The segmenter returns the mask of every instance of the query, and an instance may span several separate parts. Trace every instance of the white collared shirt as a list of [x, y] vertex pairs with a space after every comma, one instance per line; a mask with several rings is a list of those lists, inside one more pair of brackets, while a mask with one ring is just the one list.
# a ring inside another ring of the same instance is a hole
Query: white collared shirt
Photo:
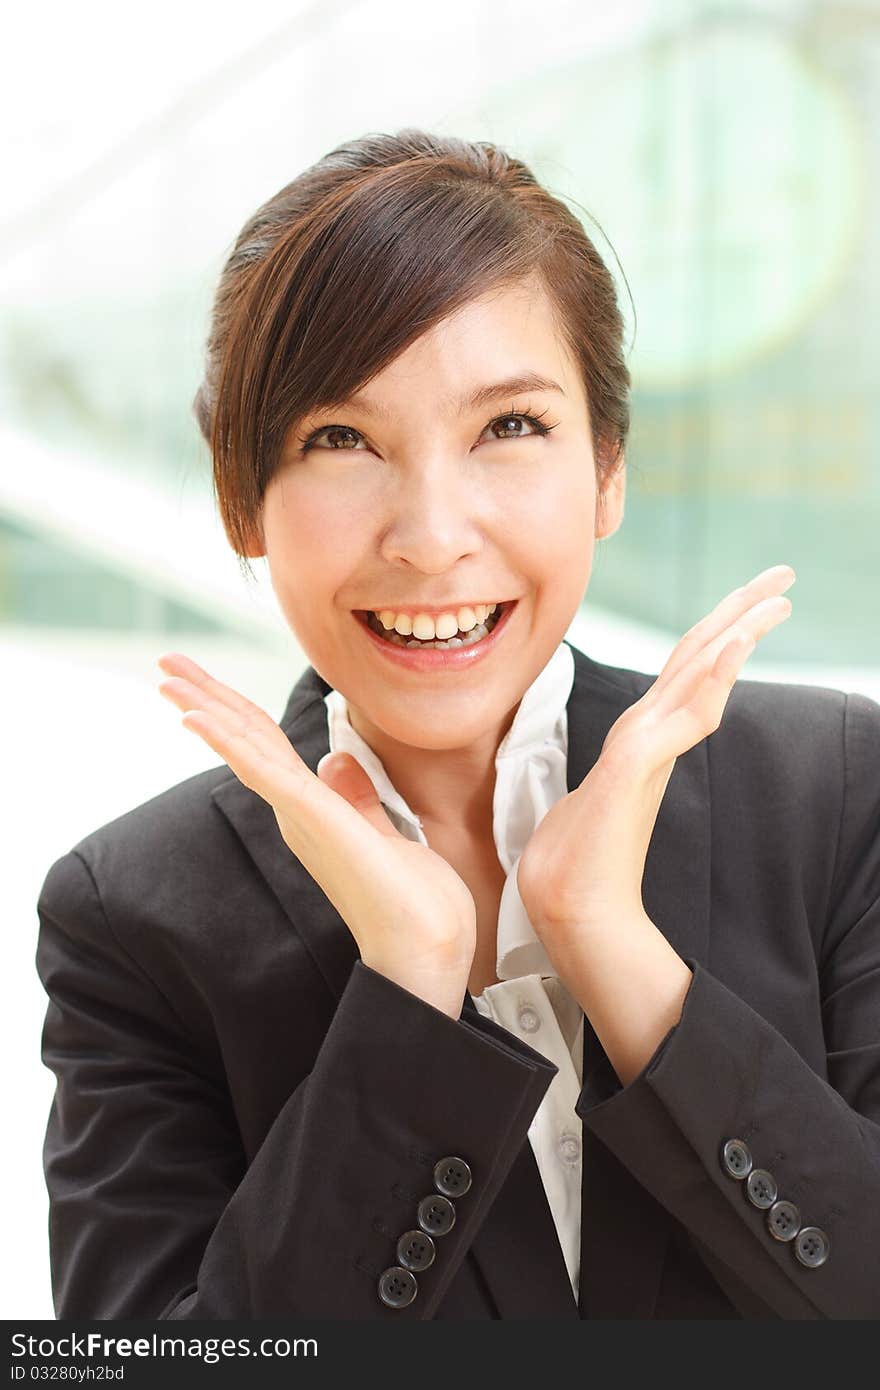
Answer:
[[[496, 971], [497, 981], [473, 999], [477, 1009], [551, 1060], [558, 1069], [527, 1131], [552, 1214], [574, 1294], [578, 1299], [581, 1208], [581, 1122], [574, 1109], [582, 1085], [583, 1013], [557, 975], [524, 910], [516, 884], [516, 870], [525, 845], [548, 810], [567, 793], [568, 724], [567, 705], [574, 679], [574, 660], [570, 647], [563, 641], [523, 696], [511, 726], [497, 751], [493, 814], [493, 830], [499, 862], [507, 875], [499, 906]], [[390, 782], [382, 763], [349, 722], [346, 698], [333, 688], [326, 696], [330, 752], [350, 752], [367, 772], [394, 826], [407, 838], [428, 844], [421, 822]]]

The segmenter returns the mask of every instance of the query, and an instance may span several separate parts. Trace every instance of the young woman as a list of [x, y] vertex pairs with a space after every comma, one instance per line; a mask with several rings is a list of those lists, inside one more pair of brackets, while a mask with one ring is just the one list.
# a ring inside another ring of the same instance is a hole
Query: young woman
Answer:
[[279, 723], [182, 652], [163, 655], [161, 692], [222, 761], [88, 835], [50, 868], [40, 896], [39, 974], [49, 996], [42, 1057], [58, 1078], [45, 1143], [54, 1299], [58, 1318], [874, 1318], [880, 1305], [880, 705], [838, 690], [736, 680], [755, 643], [790, 614], [791, 568], [778, 563], [728, 595], [681, 639], [658, 677], [595, 662], [564, 639], [590, 579], [595, 544], [623, 521], [629, 380], [613, 281], [576, 216], [498, 148], [408, 130], [340, 146], [278, 193], [244, 227], [220, 277], [196, 415], [213, 454], [216, 493], [230, 543], [241, 558], [264, 556], [288, 624], [309, 660]]

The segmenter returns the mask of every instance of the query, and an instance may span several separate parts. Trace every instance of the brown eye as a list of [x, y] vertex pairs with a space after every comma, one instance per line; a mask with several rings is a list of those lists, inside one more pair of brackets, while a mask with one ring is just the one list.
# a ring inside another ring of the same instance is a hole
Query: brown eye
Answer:
[[315, 432], [307, 443], [311, 446], [322, 434], [326, 435], [332, 449], [353, 447], [359, 437], [359, 433], [351, 427], [343, 426], [327, 426]]
[[[508, 432], [500, 434], [495, 434], [495, 438], [501, 440], [526, 437], [530, 434], [545, 434], [549, 431], [534, 417], [522, 413], [514, 412], [497, 418], [491, 422], [488, 428], [494, 432], [497, 427], [502, 427]], [[529, 428], [526, 432], [521, 428], [523, 424], [527, 424]], [[517, 429], [509, 430], [509, 426], [521, 426]]]
[[[545, 436], [556, 426], [543, 424], [540, 418], [526, 413], [513, 411], [490, 421], [483, 431], [492, 430], [495, 440], [502, 441], [528, 437], [532, 435]], [[319, 445], [325, 436], [329, 448], [334, 451], [345, 450], [351, 451], [357, 448], [358, 443], [364, 441], [363, 435], [351, 426], [333, 425], [319, 427], [306, 437], [297, 436], [302, 455]], [[495, 433], [499, 427], [504, 433]], [[523, 424], [529, 427], [523, 431]]]
[[[520, 426], [524, 423], [522, 419], [516, 416], [506, 416], [494, 422], [492, 426], [493, 430], [500, 425], [506, 430], [513, 426]], [[513, 430], [513, 437], [518, 437], [522, 430]]]

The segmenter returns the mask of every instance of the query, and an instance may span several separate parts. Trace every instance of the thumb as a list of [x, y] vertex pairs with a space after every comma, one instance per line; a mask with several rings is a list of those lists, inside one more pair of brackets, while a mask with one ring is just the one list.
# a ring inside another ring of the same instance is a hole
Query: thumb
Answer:
[[327, 753], [319, 761], [316, 768], [316, 774], [320, 780], [347, 801], [372, 825], [383, 834], [400, 838], [400, 833], [392, 823], [380, 801], [374, 785], [365, 770], [353, 755], [346, 753]]

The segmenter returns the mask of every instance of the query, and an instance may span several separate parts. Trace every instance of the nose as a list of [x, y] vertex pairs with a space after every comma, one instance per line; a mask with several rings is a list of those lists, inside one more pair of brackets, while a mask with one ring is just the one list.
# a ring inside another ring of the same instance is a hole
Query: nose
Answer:
[[448, 461], [416, 470], [401, 478], [400, 485], [391, 493], [383, 528], [382, 553], [388, 564], [405, 562], [425, 574], [447, 574], [466, 556], [477, 553], [483, 548], [486, 522], [485, 496], [472, 483], [460, 466]]

